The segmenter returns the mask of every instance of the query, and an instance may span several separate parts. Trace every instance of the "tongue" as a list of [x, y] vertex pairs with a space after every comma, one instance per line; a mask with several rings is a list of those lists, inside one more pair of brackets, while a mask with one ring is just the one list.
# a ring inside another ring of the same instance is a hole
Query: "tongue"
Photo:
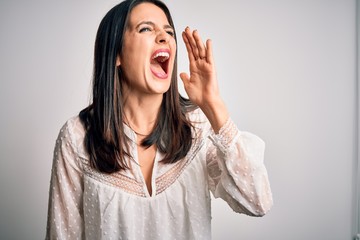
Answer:
[[156, 61], [152, 61], [150, 67], [152, 72], [157, 76], [161, 78], [167, 77], [166, 76], [167, 74], [166, 73], [162, 67], [161, 64]]

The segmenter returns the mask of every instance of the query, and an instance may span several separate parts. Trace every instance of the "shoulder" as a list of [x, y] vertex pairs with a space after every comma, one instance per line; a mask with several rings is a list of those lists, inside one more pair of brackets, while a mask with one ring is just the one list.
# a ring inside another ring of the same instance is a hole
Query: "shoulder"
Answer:
[[85, 134], [85, 129], [79, 117], [79, 115], [77, 115], [70, 118], [65, 122], [60, 130], [59, 136], [60, 135], [64, 137], [73, 138], [83, 137], [81, 138], [83, 138]]
[[61, 142], [71, 147], [76, 155], [81, 155], [79, 156], [84, 157], [87, 155], [84, 150], [84, 142], [85, 134], [86, 132], [83, 124], [80, 119], [79, 114], [68, 119], [63, 125], [60, 130], [58, 137], [57, 142]]

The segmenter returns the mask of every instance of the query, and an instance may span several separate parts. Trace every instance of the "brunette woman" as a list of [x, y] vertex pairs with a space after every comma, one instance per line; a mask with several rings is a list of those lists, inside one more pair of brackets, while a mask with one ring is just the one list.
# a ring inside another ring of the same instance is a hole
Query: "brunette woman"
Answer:
[[209, 39], [204, 44], [197, 31], [186, 28], [182, 35], [188, 54], [191, 72], [179, 74], [190, 100], [180, 97], [177, 86], [177, 43], [174, 25], [167, 7], [159, 0], [126, 0], [110, 10], [100, 23], [95, 44], [92, 102], [88, 107], [66, 122], [59, 134], [55, 147], [50, 192], [47, 231], [46, 239], [184, 239], [211, 239], [211, 214], [210, 193], [225, 200], [235, 212], [256, 216], [263, 216], [272, 206], [272, 197], [266, 169], [263, 163], [264, 151], [264, 142], [255, 135], [239, 130], [231, 119], [219, 94], [212, 51], [212, 44]]

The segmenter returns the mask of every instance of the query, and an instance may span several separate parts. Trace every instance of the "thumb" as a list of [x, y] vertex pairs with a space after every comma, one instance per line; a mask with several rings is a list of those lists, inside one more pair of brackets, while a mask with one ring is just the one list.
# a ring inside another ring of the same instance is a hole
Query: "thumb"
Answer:
[[180, 72], [180, 77], [183, 82], [183, 83], [185, 86], [188, 85], [189, 80], [190, 82], [189, 75], [187, 73], [183, 72], [181, 74]]

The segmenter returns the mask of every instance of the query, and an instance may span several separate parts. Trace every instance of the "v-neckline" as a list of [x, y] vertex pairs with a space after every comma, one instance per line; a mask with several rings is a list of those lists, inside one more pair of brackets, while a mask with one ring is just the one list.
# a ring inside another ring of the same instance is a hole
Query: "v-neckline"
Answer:
[[[154, 155], [151, 160], [150, 159], [146, 159], [140, 160], [139, 155], [139, 150], [137, 145], [136, 147], [136, 160], [138, 164], [137, 165], [138, 170], [141, 177], [143, 188], [144, 186], [144, 191], [148, 197], [151, 197], [156, 195], [156, 180], [155, 182], [156, 176], [156, 171], [158, 159], [158, 152], [156, 147]], [[148, 180], [145, 176], [146, 172], [142, 170], [141, 162], [147, 161], [149, 160], [153, 162], [151, 163], [151, 165], [148, 170], [150, 175]], [[149, 181], [151, 182], [147, 182], [147, 180]]]
[[143, 191], [144, 191], [146, 197], [154, 197], [156, 194], [157, 187], [156, 186], [156, 176], [158, 164], [159, 153], [157, 148], [156, 147], [155, 154], [153, 161], [153, 164], [151, 172], [151, 194], [147, 186], [147, 184], [143, 173], [141, 168], [138, 149], [136, 133], [127, 125], [124, 123], [125, 134], [127, 134], [131, 141], [131, 145], [132, 153], [133, 158], [136, 163], [133, 170], [137, 177], [138, 181], [140, 181], [143, 187]]

